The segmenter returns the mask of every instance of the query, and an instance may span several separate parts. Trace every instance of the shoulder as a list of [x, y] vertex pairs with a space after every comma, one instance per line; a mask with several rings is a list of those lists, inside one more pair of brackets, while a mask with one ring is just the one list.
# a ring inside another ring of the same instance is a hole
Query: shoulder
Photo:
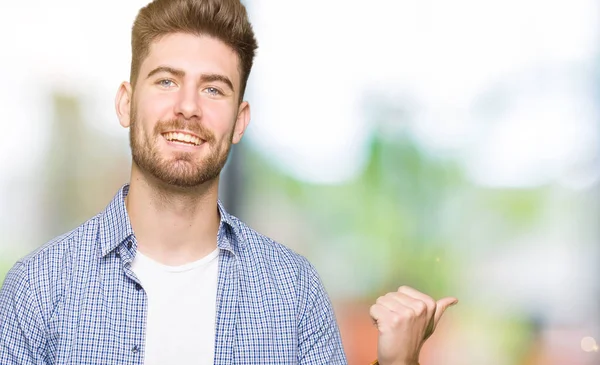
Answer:
[[241, 248], [241, 256], [257, 265], [270, 265], [273, 269], [286, 270], [296, 272], [317, 273], [307, 258], [281, 243], [256, 231], [238, 219], [235, 220], [239, 229], [238, 233], [243, 241]]
[[322, 295], [324, 291], [320, 277], [317, 271], [307, 258], [281, 243], [254, 230], [236, 218], [239, 234], [243, 243], [240, 248], [240, 259], [246, 274], [254, 277], [264, 283], [272, 283], [281, 288], [287, 288], [294, 291], [297, 296], [301, 297], [317, 295]]
[[[51, 308], [62, 296], [62, 289], [68, 281], [72, 273], [72, 269], [88, 256], [83, 252], [95, 251], [92, 244], [96, 239], [99, 214], [71, 231], [63, 234], [52, 239], [24, 257], [18, 260], [8, 272], [2, 285], [3, 291], [7, 294], [18, 297], [20, 293], [29, 292], [41, 308]], [[87, 245], [89, 249], [81, 249]]]
[[96, 242], [98, 230], [98, 225], [101, 215], [99, 214], [90, 219], [71, 231], [55, 237], [16, 262], [15, 267], [23, 267], [29, 270], [34, 270], [38, 273], [42, 272], [46, 272], [59, 267], [67, 261], [72, 259], [77, 255], [84, 244]]

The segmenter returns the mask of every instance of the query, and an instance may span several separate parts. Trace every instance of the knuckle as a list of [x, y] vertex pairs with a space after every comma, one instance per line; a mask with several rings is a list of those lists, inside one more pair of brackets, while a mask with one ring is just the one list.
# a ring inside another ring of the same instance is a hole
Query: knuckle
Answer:
[[390, 319], [390, 324], [394, 327], [396, 327], [400, 325], [404, 320], [403, 316], [400, 314], [396, 313], [392, 315]]
[[426, 305], [428, 310], [431, 312], [436, 308], [436, 303], [432, 298], [428, 298], [425, 302]]
[[420, 316], [426, 313], [428, 308], [427, 309], [427, 305], [422, 301], [416, 301], [415, 304], [415, 314], [418, 316]]
[[413, 309], [408, 307], [402, 307], [401, 309], [396, 312], [396, 316], [397, 316], [399, 320], [403, 321], [405, 320], [409, 320], [414, 317], [415, 317], [415, 313]]

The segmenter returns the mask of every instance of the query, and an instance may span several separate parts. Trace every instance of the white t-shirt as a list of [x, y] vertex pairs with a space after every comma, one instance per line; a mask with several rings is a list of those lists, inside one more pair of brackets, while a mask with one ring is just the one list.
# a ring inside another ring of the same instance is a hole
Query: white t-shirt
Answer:
[[138, 251], [132, 263], [132, 269], [140, 281], [147, 295], [148, 301], [144, 365], [164, 365], [169, 364], [188, 365], [212, 365], [214, 360], [215, 324], [219, 248], [203, 258], [188, 264], [174, 267], [161, 264], [142, 254]]

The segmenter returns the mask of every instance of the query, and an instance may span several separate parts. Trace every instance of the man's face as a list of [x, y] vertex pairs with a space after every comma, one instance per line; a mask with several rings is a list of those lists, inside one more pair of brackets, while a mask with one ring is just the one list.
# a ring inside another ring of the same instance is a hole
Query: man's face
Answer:
[[130, 111], [130, 141], [134, 163], [145, 173], [149, 173], [162, 182], [179, 187], [193, 187], [214, 179], [218, 176], [226, 161], [232, 143], [238, 143], [250, 117], [244, 114], [249, 113], [247, 103], [238, 104], [240, 79], [237, 56], [231, 48], [215, 38], [179, 33], [174, 33], [160, 38], [151, 44], [149, 56], [142, 62], [131, 100]]

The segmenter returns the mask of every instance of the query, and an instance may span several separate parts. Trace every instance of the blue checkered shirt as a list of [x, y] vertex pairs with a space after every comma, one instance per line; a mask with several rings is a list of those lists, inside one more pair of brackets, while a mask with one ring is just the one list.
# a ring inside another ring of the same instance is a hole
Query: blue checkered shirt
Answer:
[[[144, 364], [145, 328], [148, 298], [130, 267], [137, 250], [137, 242], [129, 220], [124, 202], [129, 186], [125, 184], [104, 211], [69, 233], [56, 238], [15, 264], [6, 277], [0, 292], [0, 365], [30, 364], [120, 364]], [[314, 268], [306, 259], [272, 240], [259, 234], [225, 211], [219, 202], [221, 218], [217, 241], [220, 250], [216, 314], [215, 353], [214, 365], [243, 364], [346, 364], [338, 328], [329, 298]]]

